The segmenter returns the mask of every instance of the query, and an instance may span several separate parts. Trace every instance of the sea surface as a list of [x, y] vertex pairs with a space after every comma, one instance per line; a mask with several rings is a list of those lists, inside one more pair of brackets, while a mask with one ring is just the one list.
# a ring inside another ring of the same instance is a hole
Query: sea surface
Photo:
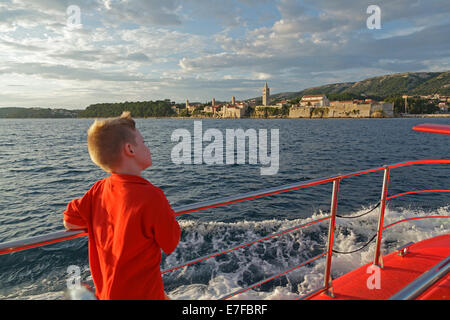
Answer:
[[[234, 120], [196, 119], [137, 119], [137, 126], [144, 136], [152, 154], [153, 166], [143, 172], [143, 177], [162, 189], [173, 207], [318, 178], [353, 172], [417, 159], [450, 159], [450, 136], [412, 131], [413, 126], [422, 123], [450, 124], [450, 119], [405, 119], [388, 119], [238, 119]], [[63, 211], [70, 200], [81, 197], [96, 181], [108, 176], [92, 163], [87, 152], [86, 133], [93, 119], [0, 119], [0, 243], [62, 230]], [[236, 246], [329, 215], [332, 183], [322, 185], [178, 216], [182, 231], [180, 244], [172, 254], [163, 256], [161, 268], [166, 269], [204, 255]], [[308, 228], [290, 232], [164, 275], [165, 290], [172, 299], [216, 299], [291, 268], [325, 251], [329, 220]], [[81, 281], [93, 285], [89, 270], [87, 241], [85, 237], [0, 256], [0, 299], [65, 299], [68, 289], [70, 265], [79, 267]], [[225, 134], [227, 129], [240, 129], [268, 130], [268, 143], [270, 147], [271, 128], [279, 130], [279, 169], [275, 175], [261, 175], [262, 163], [226, 164], [173, 164], [171, 150], [179, 143], [170, 140], [175, 129], [187, 129], [194, 138], [194, 121], [201, 121], [203, 130], [216, 129]], [[321, 286], [323, 280], [324, 258], [312, 263], [235, 297], [235, 299], [293, 299]], [[414, 190], [450, 189], [450, 164], [426, 164], [391, 169], [388, 196]], [[361, 176], [344, 179], [340, 185], [338, 214], [351, 216], [364, 213], [376, 205], [380, 198], [383, 172], [379, 171]], [[450, 193], [423, 193], [408, 195], [388, 200], [385, 224], [411, 217], [429, 215], [450, 215]], [[404, 244], [450, 232], [449, 218], [408, 221], [385, 230], [381, 249], [386, 253]], [[337, 219], [335, 249], [342, 251], [351, 251], [362, 246], [376, 233], [378, 209], [360, 219]], [[332, 276], [336, 277], [372, 260], [374, 249], [374, 242], [354, 254], [337, 254], [333, 255]]]

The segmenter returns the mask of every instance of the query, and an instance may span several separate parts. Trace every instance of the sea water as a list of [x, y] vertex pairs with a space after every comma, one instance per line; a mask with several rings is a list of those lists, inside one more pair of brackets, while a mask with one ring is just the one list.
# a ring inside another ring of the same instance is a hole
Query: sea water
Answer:
[[[171, 152], [176, 143], [170, 139], [176, 129], [192, 130], [195, 119], [137, 119], [137, 124], [152, 152], [153, 166], [142, 173], [144, 177], [163, 190], [173, 207], [313, 179], [352, 172], [412, 160], [449, 158], [450, 146], [449, 136], [415, 132], [411, 127], [421, 123], [449, 123], [448, 119], [271, 119], [201, 120], [204, 130], [213, 128], [223, 132], [227, 129], [279, 129], [279, 169], [276, 175], [260, 175], [260, 165], [245, 164], [221, 165], [193, 164], [175, 165], [171, 159]], [[91, 162], [87, 151], [86, 134], [93, 119], [0, 119], [0, 243], [62, 230], [62, 213], [70, 200], [81, 196], [98, 180], [108, 176]], [[178, 216], [182, 232], [180, 244], [173, 253], [162, 258], [161, 269], [167, 269], [198, 257], [236, 246], [329, 215], [332, 183], [322, 185]], [[166, 274], [163, 278], [167, 293], [173, 299], [216, 299], [282, 272], [326, 251], [328, 220], [307, 228], [284, 234]], [[0, 299], [65, 299], [71, 265], [79, 268], [81, 281], [92, 285], [88, 260], [87, 237], [72, 240], [0, 256]], [[293, 299], [320, 287], [323, 282], [324, 262], [323, 258], [237, 296], [232, 299]], [[358, 215], [372, 208], [380, 199], [383, 171], [341, 180], [337, 214], [344, 215]], [[391, 169], [388, 195], [422, 189], [450, 189], [450, 165], [430, 164]], [[427, 215], [450, 215], [449, 193], [423, 193], [394, 198], [387, 205], [385, 225], [402, 219]], [[411, 241], [417, 241], [450, 232], [449, 219], [428, 219], [402, 223], [386, 230], [383, 234], [382, 251], [387, 253]], [[334, 248], [341, 251], [351, 251], [364, 245], [377, 231], [377, 210], [360, 219], [337, 219]], [[372, 260], [374, 252], [374, 242], [362, 250], [349, 255], [333, 254], [332, 276], [337, 277]]]

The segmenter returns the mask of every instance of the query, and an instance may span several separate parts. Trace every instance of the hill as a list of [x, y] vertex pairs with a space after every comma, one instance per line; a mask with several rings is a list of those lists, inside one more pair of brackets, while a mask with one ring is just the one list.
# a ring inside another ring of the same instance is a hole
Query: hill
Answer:
[[370, 78], [360, 81], [329, 84], [321, 86], [309, 88], [298, 92], [285, 92], [271, 95], [272, 101], [279, 101], [283, 99], [294, 99], [304, 95], [319, 94], [354, 97], [367, 97], [379, 99], [383, 99], [392, 96], [407, 94], [410, 95], [422, 95], [437, 94], [450, 96], [450, 71], [444, 72], [411, 72], [387, 75]]
[[0, 118], [75, 118], [78, 116], [79, 110], [54, 109], [46, 108], [36, 108], [9, 107], [0, 108]]

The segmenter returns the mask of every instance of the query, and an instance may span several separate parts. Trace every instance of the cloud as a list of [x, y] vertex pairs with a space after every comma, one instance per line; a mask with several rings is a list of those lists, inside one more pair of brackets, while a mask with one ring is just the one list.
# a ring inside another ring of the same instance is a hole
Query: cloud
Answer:
[[105, 16], [109, 23], [117, 25], [118, 24], [126, 22], [141, 25], [157, 25], [162, 26], [179, 25], [181, 24], [181, 20], [179, 12], [181, 2], [177, 0], [166, 0], [162, 1], [156, 0], [137, 0], [121, 1], [110, 0], [106, 1], [102, 1], [107, 14]]
[[112, 81], [153, 81], [138, 75], [128, 75], [118, 71], [103, 71], [85, 68], [75, 68], [64, 65], [55, 65], [36, 63], [12, 63], [6, 67], [0, 68], [0, 74], [12, 74], [35, 75], [44, 78], [55, 79], [74, 80], [89, 81], [93, 80]]
[[[66, 25], [67, 19], [67, 10], [69, 6], [74, 5], [74, 1], [68, 0], [4, 0], [4, 3], [0, 7], [0, 26], [2, 27], [2, 31], [8, 31], [15, 30], [19, 27], [28, 29], [37, 27], [54, 26], [62, 26]], [[84, 14], [94, 9], [98, 6], [97, 0], [77, 0], [76, 4]]]
[[140, 53], [135, 53], [127, 55], [126, 59], [131, 61], [142, 62], [149, 62], [150, 60], [150, 59], [146, 54]]
[[0, 27], [3, 32], [14, 31], [17, 27], [30, 28], [36, 27], [43, 24], [50, 24], [55, 22], [55, 17], [49, 14], [29, 9], [23, 8], [12, 9], [5, 7], [0, 7]]
[[102, 50], [98, 49], [93, 49], [95, 50], [68, 50], [64, 52], [60, 53], [58, 53], [50, 54], [50, 57], [59, 58], [60, 58], [67, 61], [68, 60], [90, 61], [100, 61], [104, 53]]
[[181, 59], [179, 63], [180, 67], [186, 71], [191, 72], [202, 72], [215, 71], [219, 69], [234, 68], [242, 67], [247, 65], [247, 67], [253, 63], [257, 63], [257, 59], [258, 58], [243, 54], [235, 54], [221, 53], [219, 54], [209, 55], [196, 58], [189, 59], [185, 58]]
[[157, 25], [164, 26], [181, 24], [180, 16], [178, 12], [180, 8], [180, 0], [166, 0], [162, 1], [156, 0], [78, 0], [76, 1], [68, 0], [6, 0], [4, 5], [0, 5], [0, 26], [5, 30], [15, 30], [18, 26], [28, 28], [56, 24], [61, 25], [65, 25], [69, 16], [67, 11], [69, 7], [73, 5], [77, 6], [80, 10], [82, 21], [91, 17], [100, 17], [104, 24], [110, 26], [117, 26], [123, 23], [132, 23], [138, 25]]
[[158, 28], [154, 28], [141, 26], [141, 27], [134, 29], [119, 30], [117, 34], [120, 40], [125, 41], [127, 45], [134, 48], [138, 48], [141, 50], [145, 50], [147, 55], [152, 56], [165, 56], [177, 54], [184, 52], [196, 53], [198, 55], [206, 50], [208, 39], [202, 36], [185, 33], [178, 31]]
[[19, 42], [4, 40], [6, 39], [0, 39], [0, 46], [4, 47], [6, 49], [10, 49], [22, 51], [32, 51], [34, 52], [39, 51], [43, 51], [47, 50], [45, 48], [33, 45], [19, 43]]

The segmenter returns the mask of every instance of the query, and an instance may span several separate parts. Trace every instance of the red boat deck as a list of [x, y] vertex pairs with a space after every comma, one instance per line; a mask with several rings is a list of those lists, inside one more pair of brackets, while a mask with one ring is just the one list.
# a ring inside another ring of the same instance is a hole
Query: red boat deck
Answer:
[[[367, 264], [338, 278], [333, 281], [333, 289], [335, 297], [332, 298], [323, 292], [319, 292], [306, 299], [311, 300], [384, 300], [389, 298], [437, 264], [450, 255], [450, 234], [447, 234], [418, 242], [411, 245], [407, 254], [403, 256], [398, 255], [396, 251], [383, 257], [384, 268], [379, 270], [380, 281], [379, 286], [374, 288], [373, 281], [369, 278], [374, 277], [374, 270], [368, 269], [373, 263]], [[437, 282], [417, 298], [419, 300], [440, 299], [438, 300], [450, 300], [450, 274], [447, 274], [444, 278]]]
[[450, 125], [440, 124], [421, 124], [416, 126], [415, 127], [414, 125], [413, 130], [424, 132], [440, 134], [446, 134], [450, 135]]

